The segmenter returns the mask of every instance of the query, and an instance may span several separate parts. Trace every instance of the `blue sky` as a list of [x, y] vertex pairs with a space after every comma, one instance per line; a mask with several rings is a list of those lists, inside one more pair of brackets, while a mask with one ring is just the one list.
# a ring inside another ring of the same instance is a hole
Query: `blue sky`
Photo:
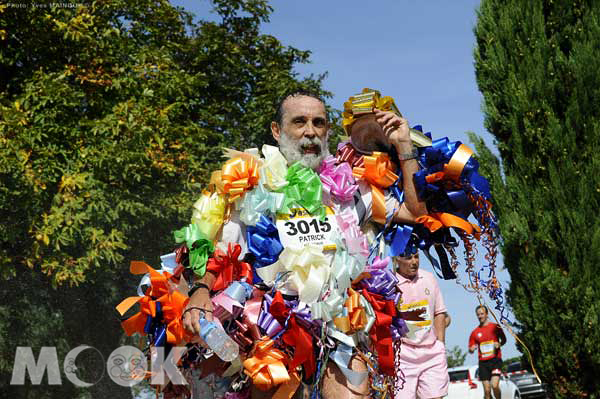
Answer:
[[[484, 138], [489, 147], [493, 147], [493, 138], [483, 127], [482, 98], [475, 81], [473, 53], [475, 42], [473, 31], [479, 1], [463, 0], [454, 2], [438, 0], [419, 1], [413, 0], [382, 0], [375, 2], [355, 1], [271, 0], [274, 11], [268, 24], [263, 25], [262, 32], [277, 37], [283, 44], [310, 51], [312, 64], [296, 66], [299, 76], [329, 72], [323, 86], [335, 95], [329, 102], [340, 110], [345, 100], [365, 87], [374, 88], [394, 98], [399, 109], [412, 125], [420, 124], [436, 138], [444, 136], [470, 144], [465, 132], [472, 131]], [[459, 346], [466, 352], [468, 336], [477, 323], [474, 310], [478, 302], [474, 294], [468, 293], [453, 281], [439, 281], [453, 323], [447, 331], [447, 347]], [[213, 19], [208, 1], [178, 0], [172, 2], [194, 13], [199, 19]], [[507, 333], [508, 342], [503, 348], [503, 358], [519, 356], [512, 337]], [[502, 258], [498, 263], [497, 273], [504, 289], [508, 287], [509, 275], [502, 268]], [[478, 358], [474, 355], [467, 355], [466, 364], [476, 364]], [[421, 256], [423, 269], [432, 270], [428, 261]], [[364, 56], [354, 57], [355, 49], [361, 49]]]

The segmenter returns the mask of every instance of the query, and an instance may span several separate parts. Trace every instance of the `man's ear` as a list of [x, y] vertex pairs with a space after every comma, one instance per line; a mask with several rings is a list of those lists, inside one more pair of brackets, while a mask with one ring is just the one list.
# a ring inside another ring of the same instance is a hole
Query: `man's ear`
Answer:
[[277, 122], [273, 121], [271, 124], [271, 129], [272, 135], [275, 140], [275, 141], [279, 142], [281, 135], [280, 127], [279, 126]]

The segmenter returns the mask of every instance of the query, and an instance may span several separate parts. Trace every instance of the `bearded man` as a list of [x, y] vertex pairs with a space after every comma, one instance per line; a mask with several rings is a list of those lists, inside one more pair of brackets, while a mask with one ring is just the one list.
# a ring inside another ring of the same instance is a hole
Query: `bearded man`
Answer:
[[[318, 172], [324, 159], [329, 155], [328, 146], [329, 123], [324, 103], [317, 95], [303, 91], [297, 91], [283, 97], [277, 109], [275, 119], [271, 124], [271, 131], [274, 139], [278, 142], [280, 151], [290, 165], [299, 161], [305, 166]], [[385, 199], [386, 214], [393, 215], [395, 221], [410, 223], [427, 212], [424, 204], [418, 200], [412, 177], [419, 167], [416, 160], [417, 156], [410, 138], [408, 122], [395, 113], [375, 110], [375, 119], [382, 129], [388, 142], [395, 148], [403, 177], [404, 202], [400, 204], [389, 194]], [[369, 394], [368, 379], [363, 379], [358, 386], [352, 385], [336, 365], [330, 361], [327, 365], [320, 389], [324, 398], [366, 398]], [[207, 319], [212, 319], [212, 304], [210, 294], [216, 276], [208, 271], [201, 280], [191, 298], [184, 314], [184, 326], [188, 331], [198, 334], [200, 330], [199, 320], [203, 311]], [[221, 242], [237, 242], [242, 248], [241, 259], [247, 251], [245, 228], [238, 215], [233, 214], [223, 228]], [[370, 220], [371, 212], [371, 195], [369, 185], [363, 184], [356, 193], [353, 206], [361, 225]], [[365, 363], [359, 357], [353, 357], [349, 364], [351, 370], [361, 372], [367, 370]], [[262, 392], [252, 389], [252, 398], [271, 397], [272, 392]]]

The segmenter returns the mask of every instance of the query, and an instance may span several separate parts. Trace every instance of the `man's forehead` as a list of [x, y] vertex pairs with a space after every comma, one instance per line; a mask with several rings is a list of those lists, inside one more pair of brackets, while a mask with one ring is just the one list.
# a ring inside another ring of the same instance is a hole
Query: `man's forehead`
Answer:
[[299, 116], [308, 116], [313, 117], [317, 116], [326, 117], [325, 106], [320, 100], [309, 96], [301, 95], [287, 97], [282, 106], [285, 116], [291, 118]]

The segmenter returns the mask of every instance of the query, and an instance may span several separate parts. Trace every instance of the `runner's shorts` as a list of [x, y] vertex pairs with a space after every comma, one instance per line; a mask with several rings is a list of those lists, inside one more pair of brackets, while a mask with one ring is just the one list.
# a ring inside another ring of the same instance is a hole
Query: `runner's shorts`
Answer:
[[441, 341], [436, 340], [434, 344], [423, 346], [415, 346], [403, 343], [401, 347], [400, 356], [400, 369], [404, 372], [405, 382], [403, 386], [394, 399], [414, 399], [418, 395], [419, 398], [433, 398], [445, 396], [448, 391], [449, 377], [447, 369], [447, 364], [445, 346]]
[[496, 357], [491, 359], [485, 360], [479, 360], [479, 379], [483, 381], [489, 381], [492, 376], [497, 376], [501, 375], [502, 361], [501, 359]]

